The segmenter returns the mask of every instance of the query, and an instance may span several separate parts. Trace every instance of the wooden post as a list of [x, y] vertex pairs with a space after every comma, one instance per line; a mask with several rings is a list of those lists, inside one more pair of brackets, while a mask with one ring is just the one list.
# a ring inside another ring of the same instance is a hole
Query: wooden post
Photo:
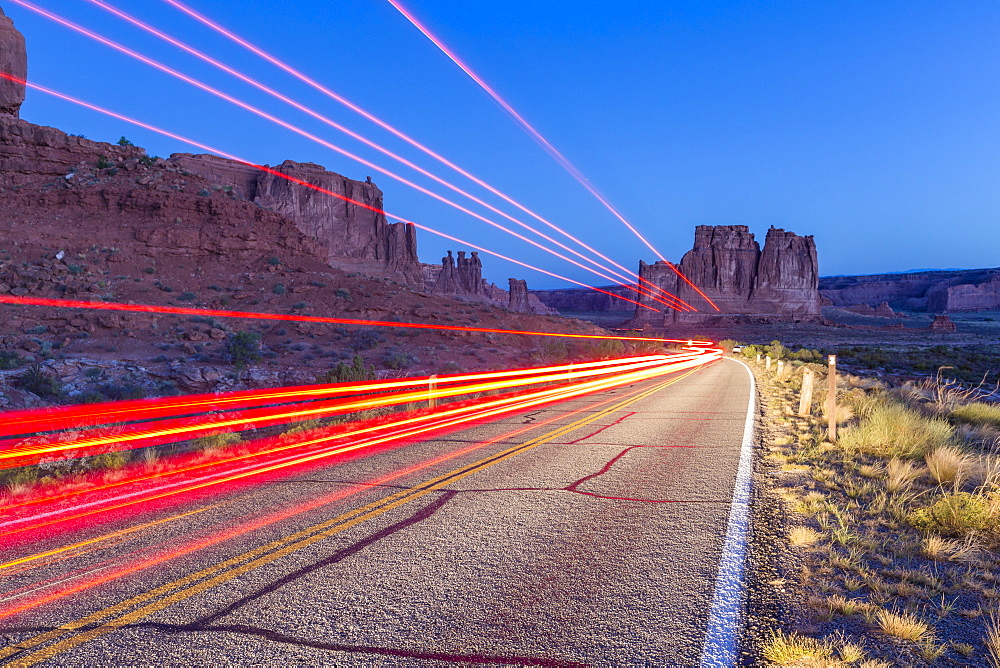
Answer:
[[815, 373], [811, 369], [805, 368], [803, 374], [802, 390], [798, 412], [799, 417], [808, 417], [811, 413], [812, 398], [814, 386]]
[[757, 353], [756, 358], [756, 363], [759, 364], [761, 363], [761, 357], [762, 357], [760, 353]]
[[776, 374], [778, 380], [782, 380], [784, 369], [784, 365], [785, 365], [784, 361], [779, 359], [776, 364], [777, 364]]
[[765, 362], [765, 366], [767, 371], [770, 371], [771, 369], [772, 362], [772, 358], [769, 356], [767, 356]]
[[828, 392], [827, 403], [828, 425], [828, 440], [835, 443], [837, 436], [837, 414], [836, 361], [836, 355], [829, 355], [828, 360]]
[[429, 379], [428, 384], [428, 408], [434, 409], [436, 405], [436, 399], [435, 395], [436, 387], [438, 376], [433, 374]]

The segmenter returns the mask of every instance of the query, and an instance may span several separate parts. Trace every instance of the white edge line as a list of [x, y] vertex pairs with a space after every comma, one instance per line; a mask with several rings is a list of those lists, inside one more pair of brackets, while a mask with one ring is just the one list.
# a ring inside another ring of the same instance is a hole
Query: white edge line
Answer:
[[745, 595], [744, 578], [744, 565], [747, 548], [747, 534], [750, 497], [752, 483], [752, 467], [756, 386], [754, 377], [749, 367], [739, 360], [732, 360], [744, 366], [750, 378], [750, 389], [747, 413], [727, 531], [720, 561], [700, 664], [703, 667], [727, 667], [736, 665], [737, 657], [740, 620]]

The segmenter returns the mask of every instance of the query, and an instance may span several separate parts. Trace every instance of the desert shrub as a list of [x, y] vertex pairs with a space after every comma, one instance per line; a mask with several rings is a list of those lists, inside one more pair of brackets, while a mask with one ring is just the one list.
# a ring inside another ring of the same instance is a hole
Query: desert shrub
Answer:
[[352, 300], [352, 296], [350, 290], [345, 288], [338, 288], [334, 293], [336, 297], [348, 300]]
[[787, 359], [790, 352], [779, 340], [773, 340], [770, 345], [764, 347], [764, 352], [775, 360], [782, 359]]
[[385, 351], [382, 358], [382, 363], [385, 367], [398, 370], [408, 368], [420, 360], [411, 354], [394, 347]]
[[456, 361], [452, 360], [448, 360], [448, 361], [439, 366], [438, 373], [443, 374], [457, 374], [463, 371], [462, 367]]
[[84, 269], [80, 265], [70, 264], [67, 268], [71, 275], [78, 275], [82, 273]]
[[156, 270], [155, 267], [146, 267], [143, 271], [145, 273], [150, 275], [155, 273]]
[[128, 454], [121, 452], [108, 452], [91, 457], [88, 463], [88, 468], [102, 470], [113, 470], [122, 468], [128, 461]]
[[298, 302], [294, 305], [292, 307], [293, 310], [299, 310], [303, 309], [307, 307], [307, 303], [303, 301], [299, 301], [301, 302]]
[[196, 449], [203, 452], [214, 452], [237, 443], [241, 441], [240, 435], [232, 432], [219, 432], [221, 433], [210, 434], [194, 440], [193, 444]]
[[731, 339], [724, 339], [718, 343], [718, 347], [722, 349], [725, 353], [730, 354], [732, 353], [734, 347], [738, 345], [738, 341]]
[[333, 368], [327, 371], [317, 377], [317, 381], [325, 384], [351, 382], [362, 382], [376, 379], [374, 368], [372, 365], [366, 366], [361, 356], [354, 354], [351, 364], [340, 362]]
[[272, 292], [277, 295], [282, 295], [286, 293], [286, 286], [282, 283], [278, 283], [272, 288]]
[[211, 196], [211, 192], [209, 190], [205, 189], [201, 189], [197, 194], [202, 197], [209, 197]]
[[145, 389], [138, 385], [129, 383], [119, 384], [108, 383], [98, 387], [98, 391], [109, 400], [117, 401], [121, 401], [142, 399], [146, 397], [146, 393]]
[[282, 264], [281, 259], [277, 257], [270, 257], [267, 262], [269, 266], [277, 266]]
[[756, 356], [759, 354], [763, 355], [763, 347], [758, 345], [748, 345], [743, 347], [742, 354], [749, 359], [756, 359]]
[[45, 372], [39, 365], [32, 365], [25, 374], [17, 378], [14, 382], [16, 388], [33, 393], [43, 399], [54, 400], [61, 397], [63, 390], [63, 385], [55, 376]]
[[147, 154], [139, 158], [140, 162], [144, 165], [148, 167], [153, 166], [156, 162], [158, 158], [155, 156], [151, 156]]
[[193, 301], [197, 299], [197, 294], [188, 291], [183, 293], [177, 297], [178, 300], [183, 301]]
[[840, 443], [844, 448], [884, 457], [899, 457], [922, 458], [934, 449], [951, 445], [955, 439], [952, 427], [944, 420], [927, 418], [901, 405], [890, 403], [884, 403], [871, 409], [870, 414], [858, 424], [844, 430]]
[[554, 362], [560, 362], [566, 360], [569, 355], [569, 346], [565, 340], [548, 337], [541, 342], [541, 350], [543, 357], [547, 360]]
[[825, 362], [825, 356], [821, 351], [801, 348], [797, 351], [789, 354], [789, 359], [797, 360], [809, 363], [821, 363]]
[[621, 357], [625, 354], [625, 346], [622, 341], [615, 339], [604, 339], [591, 344], [590, 349], [590, 356], [596, 359], [609, 359]]
[[952, 418], [959, 421], [979, 425], [987, 425], [1000, 427], [1000, 404], [992, 404], [980, 402], [974, 402], [955, 408], [951, 414]]
[[373, 328], [363, 328], [356, 330], [353, 334], [351, 344], [351, 348], [356, 351], [372, 349], [379, 345], [384, 340], [382, 334]]
[[128, 147], [135, 147], [134, 143], [129, 140], [125, 137], [121, 136], [117, 143], [119, 146]]
[[15, 351], [0, 351], [0, 370], [11, 370], [16, 368], [21, 364], [22, 360], [20, 356]]
[[261, 354], [260, 345], [261, 337], [259, 333], [242, 331], [234, 333], [229, 336], [226, 345], [226, 351], [231, 363], [238, 368], [242, 368], [261, 359]]
[[114, 163], [108, 160], [107, 157], [102, 155], [98, 157], [97, 166], [100, 169], [104, 169], [109, 168], [114, 166]]
[[907, 518], [911, 525], [918, 529], [958, 537], [974, 533], [982, 533], [995, 529], [996, 522], [1000, 517], [1000, 498], [965, 492], [959, 492], [945, 495], [929, 506], [913, 511]]

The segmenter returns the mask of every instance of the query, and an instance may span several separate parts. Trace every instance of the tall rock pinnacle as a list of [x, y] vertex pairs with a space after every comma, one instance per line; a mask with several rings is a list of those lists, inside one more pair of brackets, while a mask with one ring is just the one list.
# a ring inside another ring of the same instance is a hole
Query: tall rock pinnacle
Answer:
[[[15, 28], [11, 19], [5, 16], [0, 8], [0, 72], [14, 76], [22, 80], [26, 78], [27, 72], [27, 57], [24, 36]], [[4, 78], [0, 78], [0, 115], [4, 115], [18, 117], [20, 107], [25, 97], [25, 88], [24, 84]]]

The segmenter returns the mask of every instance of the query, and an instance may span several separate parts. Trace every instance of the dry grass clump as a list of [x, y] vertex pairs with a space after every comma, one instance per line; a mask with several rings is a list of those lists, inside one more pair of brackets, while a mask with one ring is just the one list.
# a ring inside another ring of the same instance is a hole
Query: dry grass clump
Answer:
[[953, 429], [946, 420], [927, 418], [901, 405], [885, 403], [872, 408], [868, 416], [858, 424], [844, 430], [840, 443], [846, 449], [888, 458], [894, 457], [921, 458], [936, 449], [952, 445], [954, 441]]
[[893, 458], [888, 463], [886, 467], [887, 480], [886, 481], [886, 487], [889, 492], [894, 493], [904, 491], [910, 487], [915, 479], [921, 475], [922, 469], [916, 466], [912, 461]]
[[921, 541], [920, 554], [935, 561], [965, 561], [974, 557], [979, 550], [975, 545], [968, 541], [959, 541], [948, 539], [938, 535], [931, 534], [924, 537]]
[[884, 634], [915, 643], [929, 640], [933, 634], [931, 628], [924, 622], [914, 615], [907, 613], [900, 613], [882, 609], [876, 613], [875, 618], [876, 624]]
[[789, 541], [791, 545], [799, 547], [806, 547], [814, 545], [822, 538], [820, 533], [808, 527], [802, 526], [797, 526], [789, 529]]
[[825, 663], [819, 661], [831, 659], [833, 655], [832, 647], [815, 639], [793, 633], [788, 635], [779, 629], [764, 647], [762, 651], [762, 657], [771, 665], [779, 666], [828, 665]]
[[938, 484], [943, 485], [949, 483], [954, 483], [956, 487], [960, 487], [962, 482], [967, 479], [976, 467], [976, 460], [955, 447], [940, 447], [925, 455], [925, 463], [932, 476]]
[[980, 402], [974, 402], [956, 407], [951, 413], [952, 418], [960, 421], [978, 425], [987, 425], [1000, 427], [1000, 404], [992, 404]]
[[[861, 644], [842, 640], [838, 637], [824, 641], [794, 633], [787, 634], [779, 629], [765, 645], [762, 651], [763, 658], [772, 666], [786, 666], [828, 668], [856, 664], [864, 660], [866, 654]], [[884, 664], [872, 661], [859, 664], [865, 668], [881, 668]]]

